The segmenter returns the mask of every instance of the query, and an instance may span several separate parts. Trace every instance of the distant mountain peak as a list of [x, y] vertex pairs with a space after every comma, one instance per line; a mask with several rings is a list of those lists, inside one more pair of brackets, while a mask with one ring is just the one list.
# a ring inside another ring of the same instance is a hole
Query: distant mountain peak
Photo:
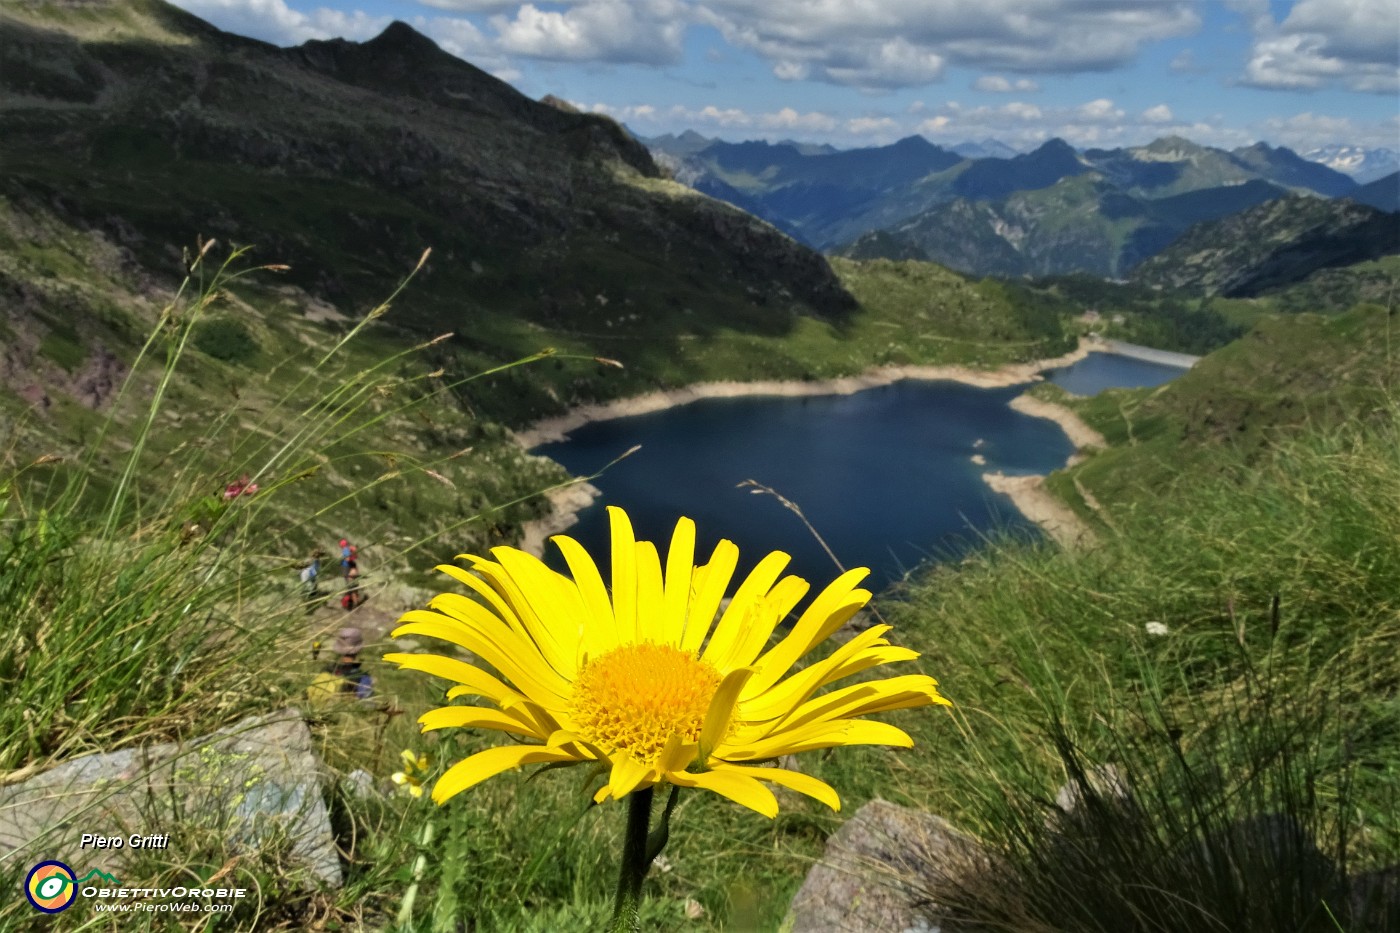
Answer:
[[923, 136], [915, 134], [899, 139], [893, 144], [892, 148], [904, 152], [919, 152], [941, 150]]
[[1342, 144], [1336, 144], [1308, 150], [1302, 154], [1304, 158], [1348, 175], [1363, 185], [1375, 181], [1400, 169], [1400, 154], [1393, 149]]
[[1147, 145], [1130, 150], [1133, 154], [1144, 153], [1153, 156], [1179, 158], [1202, 154], [1208, 152], [1209, 148], [1179, 135], [1169, 135], [1154, 140]]
[[987, 137], [979, 142], [970, 140], [951, 146], [950, 151], [969, 159], [996, 158], [1011, 158], [1021, 153], [1010, 146], [992, 137]]
[[1075, 152], [1074, 147], [1060, 137], [1052, 137], [1037, 148], [1034, 152], [1064, 152], [1062, 151]]
[[368, 41], [365, 45], [391, 48], [398, 47], [413, 50], [439, 50], [437, 44], [405, 22], [395, 19], [376, 37]]
[[578, 107], [564, 99], [552, 94], [548, 94], [540, 99], [540, 103], [553, 108], [567, 113], [576, 114], [581, 112]]

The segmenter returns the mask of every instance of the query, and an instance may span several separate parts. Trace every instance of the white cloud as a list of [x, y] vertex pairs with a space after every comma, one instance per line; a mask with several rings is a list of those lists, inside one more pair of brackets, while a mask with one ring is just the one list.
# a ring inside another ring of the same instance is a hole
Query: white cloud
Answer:
[[434, 17], [430, 18], [418, 16], [412, 22], [413, 27], [432, 39], [446, 52], [471, 63], [504, 81], [513, 82], [520, 80], [521, 73], [503, 56], [497, 52], [489, 37], [470, 21], [459, 17]]
[[758, 124], [765, 129], [778, 129], [808, 132], [828, 132], [838, 127], [838, 121], [830, 115], [818, 112], [800, 113], [793, 109], [785, 107], [775, 113], [760, 115]]
[[1400, 115], [1379, 121], [1360, 121], [1345, 117], [1305, 112], [1288, 117], [1268, 118], [1254, 128], [1259, 138], [1300, 151], [1341, 143], [1370, 147], [1394, 148], [1400, 135]]
[[867, 88], [892, 88], [927, 84], [941, 77], [944, 67], [944, 59], [939, 55], [911, 44], [901, 37], [879, 43], [872, 43], [857, 49], [848, 50], [834, 49], [829, 51], [822, 69], [827, 79], [835, 83]]
[[1357, 91], [1380, 93], [1400, 93], [1400, 6], [1392, 0], [1298, 0], [1282, 23], [1276, 22], [1266, 7], [1249, 4], [1235, 7], [1246, 15], [1255, 34], [1243, 75], [1244, 84], [1267, 89], [1306, 90], [1338, 85]]
[[[415, 0], [419, 4], [439, 9], [466, 13], [499, 12], [519, 5], [519, 0]], [[556, 5], [568, 5], [571, 0], [551, 0]]]
[[800, 112], [788, 106], [775, 111], [754, 113], [738, 108], [709, 105], [696, 109], [677, 105], [663, 109], [650, 104], [614, 106], [603, 103], [589, 105], [576, 104], [580, 109], [603, 114], [629, 124], [649, 124], [661, 129], [679, 129], [701, 127], [750, 130], [777, 135], [828, 135], [841, 128], [841, 123], [833, 116], [818, 111]]
[[1101, 98], [1080, 105], [1074, 112], [1080, 121], [1090, 123], [1112, 123], [1121, 121], [1125, 117], [1125, 112], [1115, 106], [1112, 100]]
[[512, 19], [501, 14], [490, 19], [497, 34], [497, 46], [502, 52], [533, 58], [560, 61], [579, 61], [660, 65], [673, 64], [681, 60], [681, 44], [685, 28], [685, 9], [679, 0], [591, 0], [564, 10], [543, 10], [530, 3], [522, 4]]
[[293, 9], [282, 0], [174, 0], [175, 4], [227, 31], [263, 40], [281, 46], [297, 45], [311, 39], [326, 39], [338, 37], [360, 40], [371, 38], [381, 32], [392, 20], [386, 16], [373, 16], [357, 10], [348, 12], [321, 7], [306, 14]]
[[890, 117], [861, 117], [848, 120], [846, 124], [846, 132], [853, 136], [868, 138], [872, 141], [886, 141], [898, 135], [901, 130], [900, 124]]
[[1192, 0], [1037, 0], [1031, 4], [1021, 0], [874, 0], [704, 0], [696, 4], [697, 18], [717, 28], [730, 44], [757, 52], [786, 75], [800, 74], [829, 82], [876, 88], [917, 86], [938, 79], [948, 64], [1020, 72], [1103, 70], [1127, 64], [1145, 43], [1192, 33], [1201, 24]]
[[1041, 109], [1035, 105], [1022, 102], [1012, 102], [1005, 105], [1000, 109], [1007, 115], [1018, 120], [1037, 120], [1043, 116]]
[[1171, 71], [1183, 74], [1197, 74], [1204, 73], [1207, 69], [1196, 58], [1193, 49], [1187, 48], [1178, 53], [1170, 62], [1169, 67]]
[[1034, 92], [1041, 90], [1036, 82], [1024, 78], [1013, 81], [999, 75], [987, 75], [978, 78], [974, 83], [973, 88], [980, 91], [995, 93]]
[[1177, 119], [1165, 105], [1150, 108], [1135, 116], [1129, 115], [1111, 99], [1101, 98], [1068, 107], [1042, 107], [1017, 101], [997, 106], [961, 107], [951, 103], [942, 105], [935, 115], [926, 117], [913, 128], [936, 143], [952, 144], [971, 139], [995, 138], [1015, 148], [1028, 150], [1054, 137], [1061, 138], [1078, 147], [1115, 147], [1141, 144], [1162, 136], [1178, 134], [1206, 144], [1233, 147], [1255, 141], [1247, 132], [1226, 128], [1218, 117], [1211, 120], [1191, 122]]

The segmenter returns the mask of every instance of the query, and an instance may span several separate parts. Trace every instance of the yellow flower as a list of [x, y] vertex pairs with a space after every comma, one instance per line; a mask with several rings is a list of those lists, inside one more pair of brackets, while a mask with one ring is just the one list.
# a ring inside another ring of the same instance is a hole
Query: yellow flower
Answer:
[[427, 776], [429, 768], [429, 762], [427, 756], [422, 754], [415, 755], [411, 750], [402, 750], [401, 757], [404, 762], [404, 771], [393, 773], [392, 780], [416, 799], [423, 795], [423, 784]]
[[919, 656], [884, 640], [889, 625], [871, 627], [799, 671], [791, 669], [867, 603], [871, 593], [856, 587], [868, 570], [845, 572], [816, 596], [788, 631], [770, 645], [771, 635], [810, 589], [806, 580], [782, 574], [790, 556], [772, 552], [740, 583], [725, 611], [718, 612], [738, 563], [738, 548], [722, 540], [704, 566], [694, 565], [695, 525], [685, 517], [677, 523], [663, 567], [655, 545], [636, 540], [626, 512], [611, 506], [612, 581], [610, 591], [585, 548], [567, 536], [554, 536], [573, 579], [512, 547], [494, 547], [491, 560], [464, 554], [474, 573], [447, 564], [438, 567], [476, 595], [440, 594], [425, 609], [407, 612], [393, 635], [431, 636], [462, 646], [486, 663], [481, 667], [453, 658], [421, 654], [388, 654], [384, 660], [454, 681], [447, 698], [479, 697], [495, 705], [438, 707], [419, 718], [424, 730], [476, 726], [528, 740], [483, 750], [453, 765], [436, 783], [431, 797], [439, 803], [494, 775], [527, 764], [599, 762], [609, 769], [607, 783], [594, 795], [598, 802], [662, 783], [710, 790], [772, 818], [779, 808], [766, 783], [784, 786], [839, 809], [839, 798], [830, 786], [806, 774], [760, 765], [782, 756], [825, 747], [865, 744], [911, 747], [910, 736], [890, 724], [860, 719], [870, 713], [935, 704], [949, 705], [930, 676], [915, 674], [856, 683], [821, 693], [829, 684], [874, 667]]

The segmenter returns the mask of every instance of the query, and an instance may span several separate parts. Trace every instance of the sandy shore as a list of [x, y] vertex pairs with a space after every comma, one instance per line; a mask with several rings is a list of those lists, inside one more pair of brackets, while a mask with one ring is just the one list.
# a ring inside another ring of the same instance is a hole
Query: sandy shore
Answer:
[[1011, 364], [995, 370], [978, 370], [959, 365], [933, 366], [912, 365], [876, 368], [856, 376], [816, 381], [723, 381], [699, 383], [677, 389], [654, 392], [609, 402], [580, 406], [561, 416], [542, 420], [515, 434], [516, 441], [527, 450], [542, 444], [565, 439], [569, 432], [592, 422], [656, 412], [702, 399], [753, 396], [802, 396], [847, 395], [905, 380], [935, 381], [948, 380], [982, 388], [1006, 387], [1040, 380], [1040, 371], [1069, 365], [1082, 359], [1099, 347], [1082, 340], [1078, 349], [1060, 357], [1021, 364]]
[[[1081, 340], [1077, 348], [1064, 356], [980, 371], [963, 365], [911, 365], [876, 368], [856, 376], [818, 381], [721, 381], [704, 383], [576, 408], [563, 415], [539, 421], [513, 436], [525, 451], [542, 444], [565, 439], [570, 432], [592, 422], [655, 412], [703, 399], [754, 396], [802, 396], [845, 395], [906, 380], [953, 381], [980, 388], [999, 388], [1040, 381], [1042, 371], [1068, 366], [1085, 358], [1091, 352], [1112, 352], [1102, 343]], [[1092, 535], [1075, 514], [1043, 488], [1044, 477], [1006, 477], [990, 472], [983, 477], [995, 491], [1005, 493], [1028, 519], [1039, 523], [1057, 542], [1079, 544]], [[521, 550], [540, 556], [549, 536], [560, 533], [577, 522], [577, 514], [601, 494], [595, 487], [581, 481], [548, 494], [554, 510], [547, 517], [525, 524]], [[1078, 448], [1106, 446], [1104, 438], [1066, 407], [1021, 395], [1010, 403], [1020, 413], [1055, 421]]]
[[983, 473], [983, 479], [994, 491], [1007, 495], [1023, 515], [1040, 526], [1053, 539], [1064, 548], [1079, 548], [1093, 543], [1094, 537], [1092, 532], [1069, 507], [1045, 488], [1045, 477], [1037, 475], [1019, 476], [1008, 476], [998, 471]]
[[546, 496], [551, 505], [551, 512], [545, 517], [524, 523], [520, 549], [537, 557], [543, 557], [546, 544], [550, 536], [563, 532], [576, 523], [579, 512], [588, 507], [602, 492], [583, 480], [550, 491]]
[[1106, 447], [1107, 443], [1103, 435], [1088, 425], [1072, 410], [1064, 406], [1027, 395], [1021, 395], [1012, 400], [1010, 407], [1019, 412], [1031, 416], [1051, 420], [1057, 423], [1077, 448]]

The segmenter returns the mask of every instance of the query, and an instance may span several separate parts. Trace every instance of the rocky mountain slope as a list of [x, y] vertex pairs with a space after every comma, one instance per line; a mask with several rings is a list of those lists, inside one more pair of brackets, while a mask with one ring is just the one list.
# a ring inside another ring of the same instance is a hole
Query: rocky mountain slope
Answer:
[[[615, 333], [638, 337], [656, 360], [666, 359], [678, 341], [724, 329], [763, 335], [783, 334], [803, 315], [841, 321], [856, 308], [823, 259], [759, 220], [663, 178], [647, 151], [611, 120], [534, 102], [398, 22], [369, 42], [329, 41], [283, 49], [224, 33], [160, 0], [75, 0], [61, 5], [20, 0], [0, 6], [0, 122], [0, 195], [29, 214], [110, 238], [124, 261], [169, 284], [183, 269], [178, 246], [201, 236], [257, 245], [257, 256], [290, 265], [286, 282], [343, 307], [365, 307], [382, 296], [428, 245], [435, 254], [393, 324], [416, 334], [458, 333], [451, 346], [477, 360], [513, 358], [544, 345], [609, 356]], [[517, 416], [554, 409], [576, 372], [522, 400]], [[75, 353], [91, 352], [78, 336]]]
[[[1162, 247], [1192, 224], [1293, 191], [1332, 197], [1350, 195], [1358, 185], [1346, 175], [1264, 143], [1229, 151], [1200, 145], [1179, 137], [1164, 137], [1145, 146], [1078, 151], [1055, 138], [1022, 155], [1003, 149], [944, 150], [914, 136], [888, 146], [838, 152], [814, 151], [791, 144], [728, 143], [690, 134], [650, 141], [679, 180], [761, 216], [805, 242], [826, 250], [883, 258], [927, 256], [971, 274], [1058, 274], [1081, 271], [1114, 276]], [[1052, 204], [1055, 210], [1073, 204], [1072, 218], [1047, 228], [1023, 222]], [[1152, 208], [1128, 202], [1157, 202], [1197, 194], [1197, 212], [1183, 211], [1183, 202]], [[1103, 195], [1094, 209], [1085, 209], [1084, 178], [1091, 178]], [[857, 242], [878, 230], [893, 234]], [[917, 229], [913, 244], [901, 235]], [[1125, 224], [1125, 214], [1140, 217]]]
[[1138, 267], [1133, 274], [1134, 281], [1153, 286], [1190, 289], [1209, 295], [1241, 297], [1302, 280], [1319, 269], [1344, 266], [1400, 252], [1400, 227], [1394, 216], [1348, 200], [1330, 201], [1314, 198], [1288, 197], [1262, 204], [1215, 222], [1198, 224], [1171, 246]]
[[1349, 196], [1352, 200], [1392, 213], [1400, 211], [1400, 170], [1381, 177], [1358, 188]]
[[1129, 194], [1097, 172], [1083, 172], [1035, 190], [1017, 192], [1005, 198], [982, 200], [961, 197], [880, 231], [864, 235], [836, 253], [857, 258], [920, 258], [938, 262], [969, 274], [1010, 276], [1085, 273], [1113, 278], [1124, 276], [1130, 268], [1163, 249], [1195, 223], [1225, 216], [1284, 195], [1286, 189], [1261, 180], [1155, 198]]

